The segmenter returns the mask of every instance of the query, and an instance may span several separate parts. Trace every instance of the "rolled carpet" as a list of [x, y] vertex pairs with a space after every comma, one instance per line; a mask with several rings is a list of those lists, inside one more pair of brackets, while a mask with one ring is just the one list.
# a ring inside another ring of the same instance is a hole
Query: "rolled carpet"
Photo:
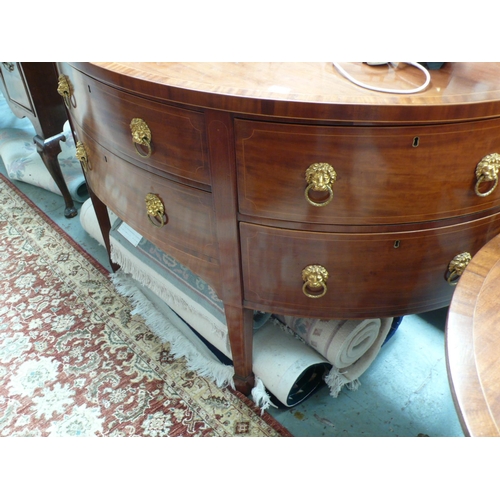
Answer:
[[332, 364], [332, 368], [325, 380], [330, 389], [330, 394], [336, 398], [344, 385], [353, 390], [359, 386], [359, 378], [369, 367], [375, 359], [391, 329], [393, 318], [357, 320], [325, 320], [310, 318], [301, 318], [289, 316], [276, 316], [278, 319]]

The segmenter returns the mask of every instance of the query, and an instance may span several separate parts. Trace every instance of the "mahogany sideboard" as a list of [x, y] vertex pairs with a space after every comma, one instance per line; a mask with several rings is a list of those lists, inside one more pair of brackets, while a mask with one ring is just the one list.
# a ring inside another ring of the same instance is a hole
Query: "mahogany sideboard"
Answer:
[[[79, 154], [105, 239], [109, 230], [106, 206], [145, 237], [178, 260], [211, 285], [224, 303], [235, 370], [235, 387], [247, 394], [253, 386], [252, 361], [252, 311], [257, 310], [300, 316], [345, 319], [400, 316], [444, 307], [449, 304], [456, 283], [471, 257], [500, 231], [500, 191], [497, 187], [500, 158], [500, 63], [448, 63], [431, 74], [431, 85], [422, 93], [403, 95], [370, 91], [352, 84], [327, 63], [57, 63], [62, 94], [68, 104], [70, 121], [79, 146]], [[401, 65], [397, 70], [344, 62], [344, 67], [360, 80], [379, 86], [405, 88], [421, 85], [424, 76], [415, 68]]]
[[61, 152], [60, 141], [65, 139], [63, 128], [64, 124], [68, 119], [64, 104], [57, 92], [57, 71], [54, 62], [2, 62], [0, 66], [0, 88], [12, 112], [19, 118], [28, 118], [33, 125], [36, 133], [34, 140], [39, 154], [45, 166], [61, 192], [65, 202], [65, 209], [64, 214], [67, 219], [77, 216], [77, 211], [63, 176], [57, 156]]

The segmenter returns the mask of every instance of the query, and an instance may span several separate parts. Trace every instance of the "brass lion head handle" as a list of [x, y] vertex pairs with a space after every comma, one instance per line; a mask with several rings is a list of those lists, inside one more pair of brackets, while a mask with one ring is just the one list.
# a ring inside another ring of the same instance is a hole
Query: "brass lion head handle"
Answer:
[[75, 155], [78, 160], [79, 160], [84, 171], [85, 172], [87, 172], [87, 170], [92, 170], [92, 168], [89, 162], [88, 161], [88, 156], [84, 145], [81, 141], [77, 141], [76, 146], [76, 150]]
[[[494, 153], [486, 156], [480, 161], [476, 168], [475, 172], [477, 181], [476, 180], [475, 190], [476, 196], [485, 197], [491, 194], [496, 188], [498, 184], [498, 175], [500, 168], [500, 154]], [[486, 192], [479, 191], [480, 185], [488, 182], [493, 182], [493, 186]]]
[[456, 255], [449, 264], [448, 269], [448, 275], [447, 280], [450, 285], [454, 286], [457, 284], [460, 277], [462, 275], [472, 258], [470, 253], [464, 251], [463, 253]]
[[302, 278], [304, 282], [302, 290], [305, 295], [310, 298], [319, 298], [325, 295], [327, 291], [327, 283], [329, 275], [327, 271], [323, 266], [317, 265], [309, 265], [302, 270]]
[[[133, 118], [130, 124], [132, 138], [136, 151], [138, 155], [144, 158], [150, 158], [152, 151], [151, 143], [152, 139], [152, 135], [150, 130], [148, 126], [145, 121], [139, 118]], [[146, 147], [147, 152], [145, 153], [137, 146], [142, 146]]]
[[157, 195], [152, 193], [148, 193], [145, 198], [147, 213], [148, 218], [153, 225], [160, 228], [165, 225], [165, 211], [164, 206], [161, 200]]
[[57, 91], [62, 98], [68, 110], [71, 106], [76, 107], [75, 99], [73, 93], [73, 89], [70, 82], [69, 78], [65, 75], [61, 74], [58, 79], [58, 84]]
[[[305, 197], [310, 204], [317, 207], [321, 207], [326, 205], [332, 201], [333, 197], [333, 192], [332, 187], [337, 178], [337, 175], [333, 167], [327, 163], [314, 163], [307, 168], [305, 175], [307, 186], [305, 190]], [[318, 192], [328, 192], [328, 198], [322, 202], [316, 202], [310, 198], [310, 190]]]

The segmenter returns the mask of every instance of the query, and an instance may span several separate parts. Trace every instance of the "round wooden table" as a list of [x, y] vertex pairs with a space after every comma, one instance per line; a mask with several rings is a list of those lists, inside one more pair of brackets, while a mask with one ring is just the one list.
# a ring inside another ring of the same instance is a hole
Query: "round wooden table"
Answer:
[[500, 289], [500, 235], [490, 241], [474, 256], [461, 277], [451, 301], [446, 328], [446, 349], [448, 374], [455, 403], [464, 432], [467, 436], [500, 436], [500, 309], [499, 305]]

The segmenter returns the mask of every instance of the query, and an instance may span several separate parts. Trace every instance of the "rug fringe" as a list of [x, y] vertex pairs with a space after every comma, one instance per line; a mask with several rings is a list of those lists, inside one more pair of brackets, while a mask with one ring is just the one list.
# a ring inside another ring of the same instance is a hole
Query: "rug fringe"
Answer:
[[134, 306], [132, 313], [140, 315], [151, 330], [156, 335], [163, 341], [169, 343], [171, 347], [171, 352], [175, 359], [183, 357], [186, 359], [188, 368], [213, 381], [220, 387], [230, 386], [235, 389], [233, 378], [235, 368], [203, 356], [197, 348], [185, 337], [180, 328], [174, 326], [174, 318], [168, 318], [166, 322], [164, 315], [157, 310], [153, 303], [151, 303], [137, 287], [132, 278], [121, 270], [116, 273], [111, 274], [111, 280], [120, 294], [129, 298]]
[[349, 390], [354, 391], [356, 391], [359, 387], [361, 384], [361, 383], [358, 378], [346, 384], [346, 386]]
[[120, 270], [129, 275], [151, 291], [176, 311], [182, 311], [190, 315], [199, 315], [211, 328], [211, 335], [221, 339], [226, 339], [226, 350], [225, 354], [231, 357], [230, 347], [228, 343], [228, 338], [227, 331], [220, 330], [210, 319], [203, 315], [201, 311], [195, 309], [185, 300], [154, 279], [150, 273], [142, 269], [131, 260], [127, 254], [122, 252], [119, 247], [111, 243], [111, 252], [110, 256], [112, 261], [120, 265]]
[[346, 378], [336, 367], [332, 367], [328, 374], [325, 376], [324, 380], [328, 387], [330, 391], [330, 395], [336, 399], [344, 386], [348, 389], [354, 391], [358, 389], [361, 384], [358, 378], [351, 381]]
[[277, 406], [273, 404], [264, 384], [260, 378], [255, 377], [255, 385], [251, 392], [251, 395], [254, 402], [261, 410], [261, 415], [271, 406], [277, 409]]

